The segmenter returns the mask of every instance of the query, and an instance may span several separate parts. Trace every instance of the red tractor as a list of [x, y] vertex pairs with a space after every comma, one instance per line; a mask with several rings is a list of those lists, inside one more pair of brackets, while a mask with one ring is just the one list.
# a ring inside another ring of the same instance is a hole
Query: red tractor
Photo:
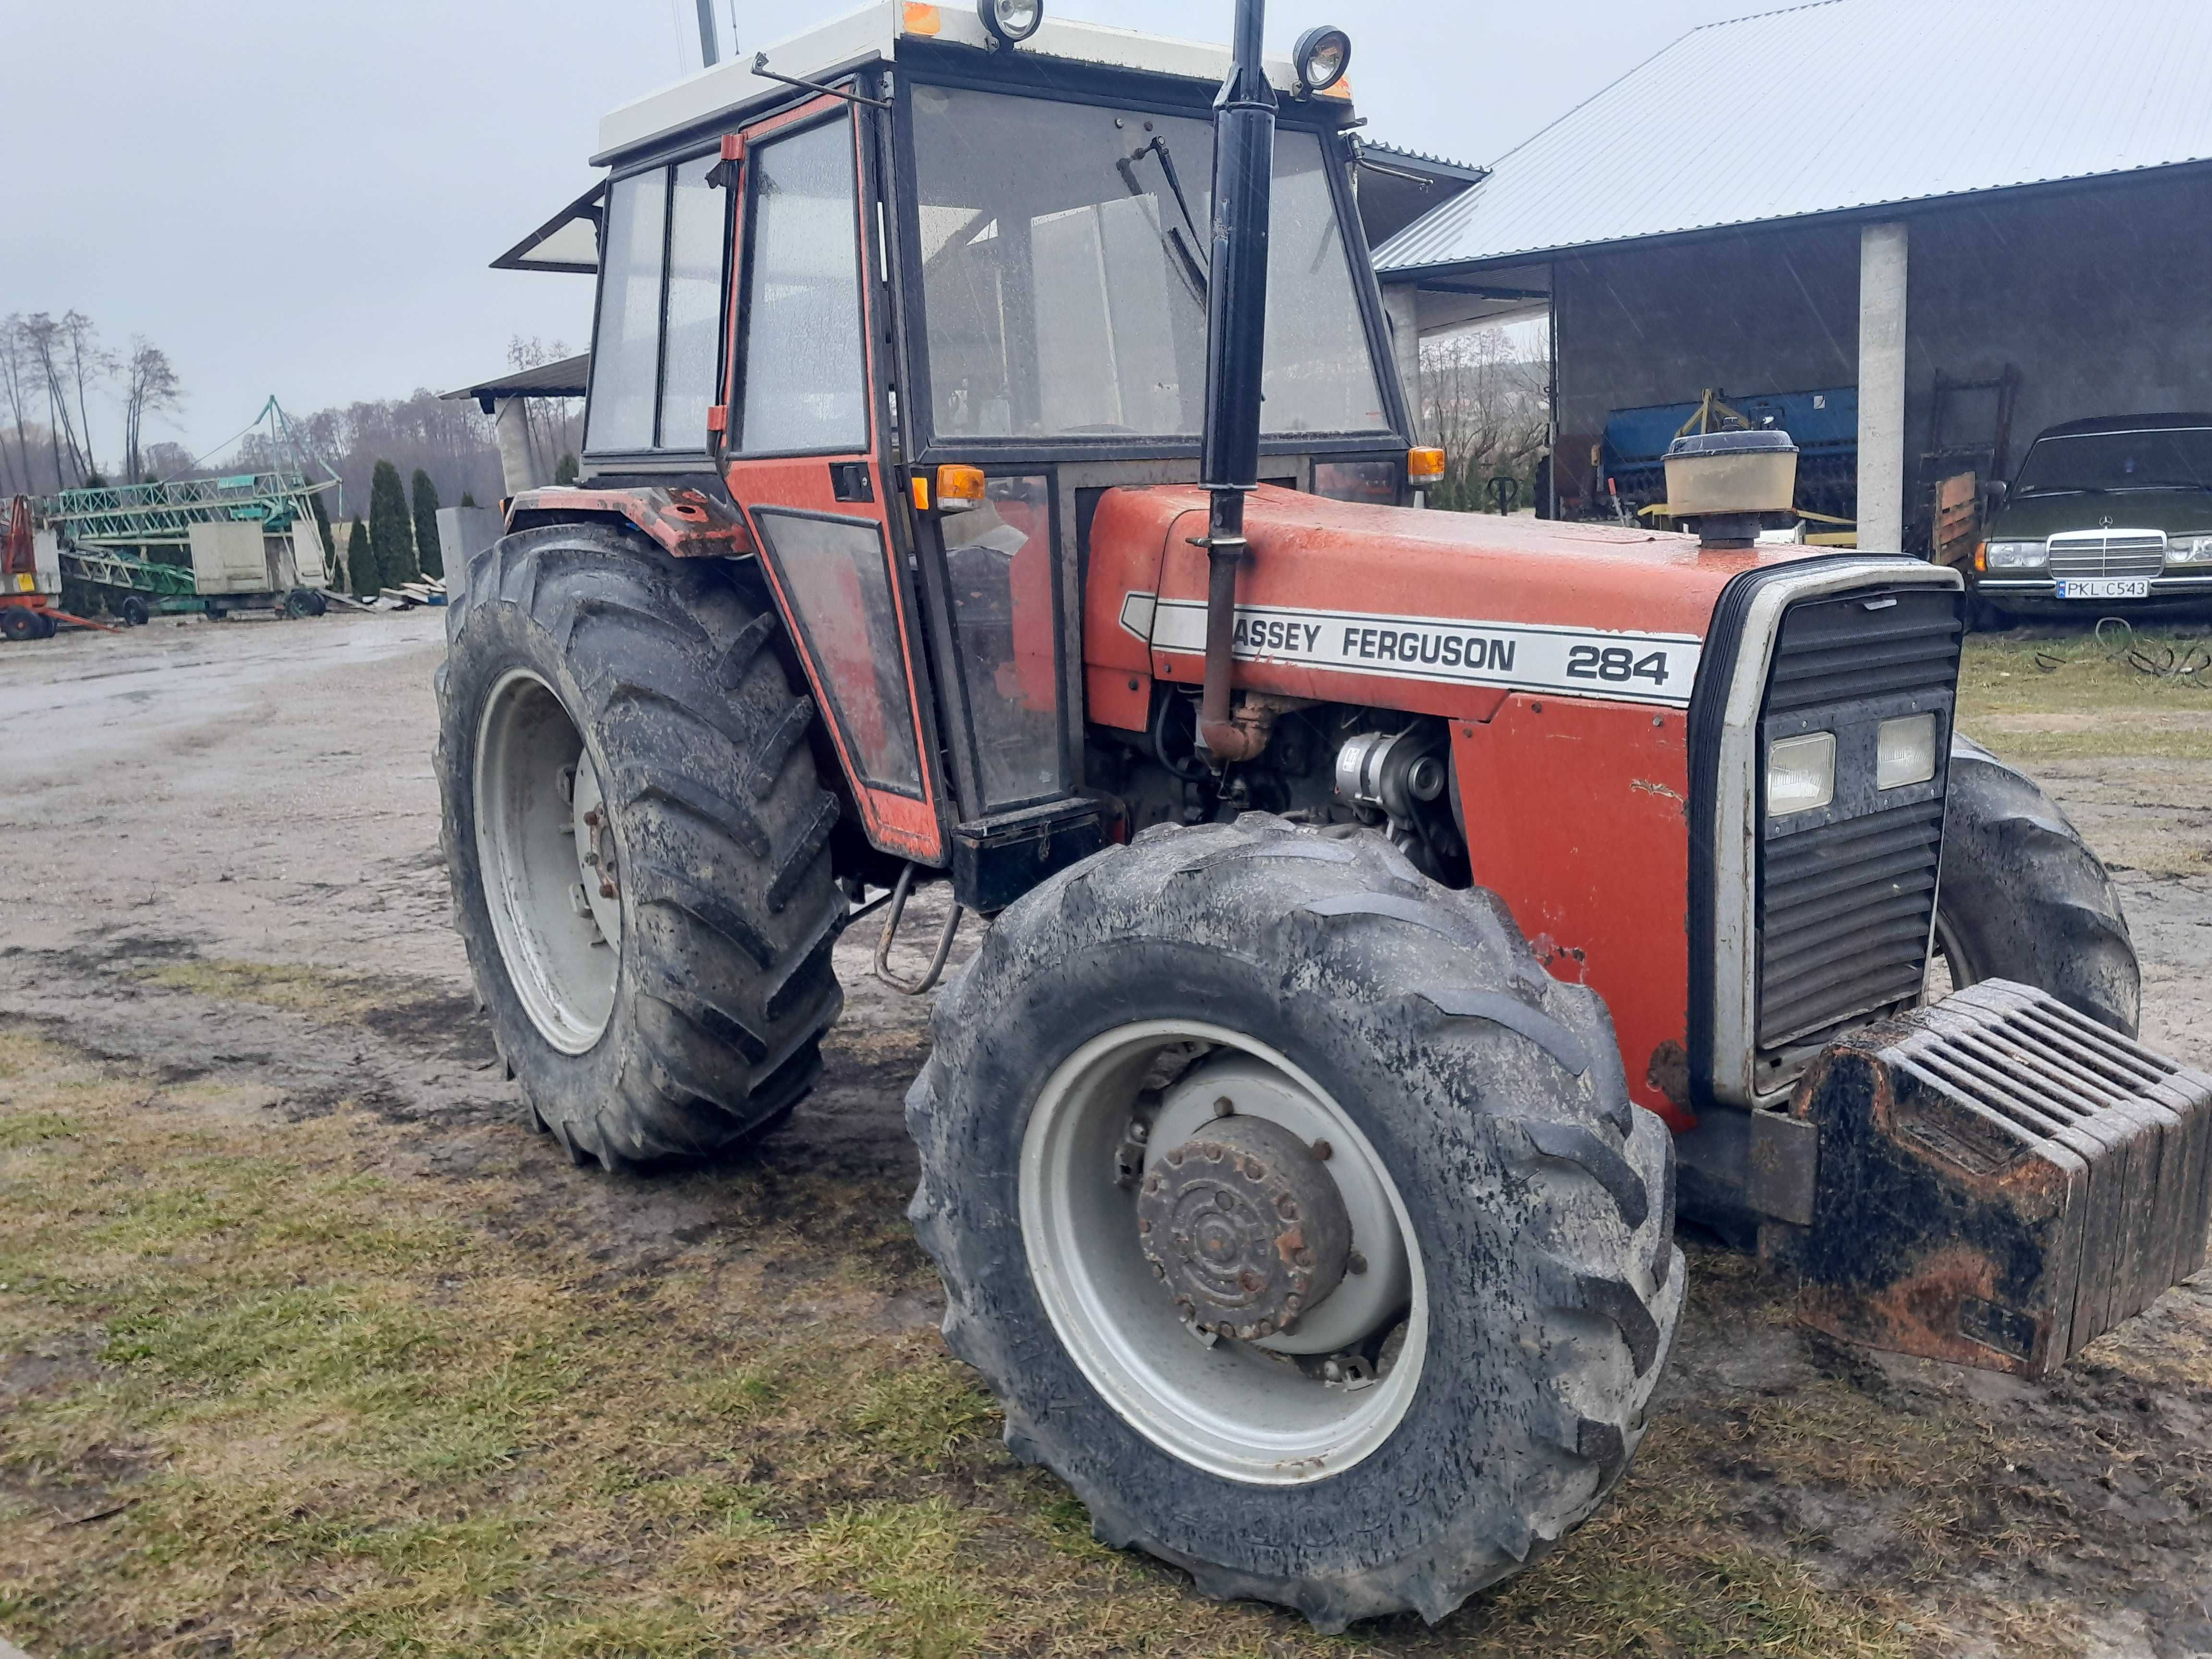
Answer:
[[939, 878], [990, 931], [936, 1005], [933, 1052], [906, 1103], [922, 1171], [910, 1215], [945, 1279], [945, 1339], [999, 1395], [1012, 1449], [1067, 1480], [1105, 1539], [1184, 1565], [1206, 1592], [1285, 1602], [1323, 1626], [1410, 1608], [1433, 1619], [1540, 1555], [1594, 1510], [1634, 1453], [1685, 1297], [1677, 1208], [1793, 1275], [1805, 1318], [1848, 1338], [2032, 1376], [2057, 1364], [2200, 1263], [2212, 1161], [2212, 1082], [2136, 1045], [2137, 967], [2107, 874], [2039, 788], [1952, 731], [1963, 601], [1955, 572], [1911, 561], [1758, 544], [1727, 484], [1776, 460], [1718, 448], [1703, 537], [1417, 510], [1424, 473], [1353, 206], [1346, 37], [1314, 30], [1289, 64], [1262, 61], [1256, 0], [1241, 0], [1233, 52], [1040, 17], [1036, 0], [983, 0], [978, 10], [885, 3], [610, 116], [583, 482], [519, 494], [451, 605], [440, 761], [458, 920], [501, 1049], [536, 1117], [574, 1157], [618, 1169], [737, 1147], [779, 1124], [809, 1091], [842, 999], [830, 951], [872, 891]]

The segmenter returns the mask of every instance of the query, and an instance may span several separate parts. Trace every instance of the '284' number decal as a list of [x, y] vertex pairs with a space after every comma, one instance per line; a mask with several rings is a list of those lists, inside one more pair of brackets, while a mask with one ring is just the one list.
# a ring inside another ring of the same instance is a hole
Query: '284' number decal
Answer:
[[1579, 645], [1570, 648], [1566, 674], [1571, 678], [1625, 684], [1636, 679], [1645, 679], [1656, 685], [1664, 685], [1669, 678], [1665, 652], [1654, 651], [1638, 658], [1630, 647]]

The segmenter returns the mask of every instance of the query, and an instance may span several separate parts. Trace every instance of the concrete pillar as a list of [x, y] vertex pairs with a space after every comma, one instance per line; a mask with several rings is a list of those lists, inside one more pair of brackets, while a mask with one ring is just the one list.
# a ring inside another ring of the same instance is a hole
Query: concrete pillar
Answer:
[[1908, 236], [1905, 222], [1868, 224], [1862, 230], [1858, 368], [1857, 541], [1859, 550], [1885, 554], [1901, 552], [1906, 509], [1905, 432], [1905, 428], [1907, 319]]
[[499, 398], [495, 405], [495, 435], [501, 464], [504, 494], [510, 496], [541, 483], [534, 466], [526, 398], [520, 397]]
[[1418, 441], [1422, 437], [1423, 418], [1419, 366], [1419, 336], [1416, 290], [1410, 286], [1385, 287], [1381, 290], [1390, 336], [1391, 349]]

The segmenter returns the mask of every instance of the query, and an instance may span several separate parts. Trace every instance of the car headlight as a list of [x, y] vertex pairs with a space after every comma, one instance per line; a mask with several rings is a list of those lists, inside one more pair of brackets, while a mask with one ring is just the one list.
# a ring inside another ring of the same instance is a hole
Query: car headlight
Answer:
[[1990, 570], [2045, 568], [2048, 562], [2048, 549], [2045, 541], [1990, 541], [1986, 545], [1986, 566]]
[[1832, 732], [1816, 732], [1775, 740], [1769, 747], [1766, 778], [1767, 814], [1771, 818], [1826, 806], [1833, 799], [1837, 739]]
[[1877, 729], [1876, 787], [1884, 790], [1931, 781], [1936, 773], [1936, 717], [1931, 712], [1887, 720]]
[[2212, 535], [2170, 538], [2166, 552], [2166, 563], [2170, 566], [2199, 565], [2212, 566]]

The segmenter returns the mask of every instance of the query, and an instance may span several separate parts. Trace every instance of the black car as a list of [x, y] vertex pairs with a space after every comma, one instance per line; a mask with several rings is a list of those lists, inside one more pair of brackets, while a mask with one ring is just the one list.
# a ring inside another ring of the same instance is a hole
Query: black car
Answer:
[[1999, 610], [2048, 611], [2091, 603], [2105, 607], [2212, 601], [2212, 414], [2162, 414], [2086, 419], [2052, 427], [2036, 438], [1987, 526], [1972, 564], [1975, 592]]

